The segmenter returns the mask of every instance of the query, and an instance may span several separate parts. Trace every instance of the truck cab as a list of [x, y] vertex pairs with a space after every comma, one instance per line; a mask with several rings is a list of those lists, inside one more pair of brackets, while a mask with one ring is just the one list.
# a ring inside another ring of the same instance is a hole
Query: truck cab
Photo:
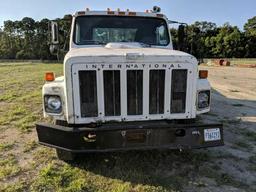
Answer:
[[[79, 11], [73, 15], [70, 38], [70, 49], [65, 57], [63, 66], [64, 70], [64, 76], [55, 78], [53, 71], [46, 74], [46, 82], [42, 89], [44, 117], [53, 117], [56, 123], [54, 125], [43, 123], [36, 124], [39, 142], [44, 145], [56, 148], [59, 158], [65, 160], [72, 160], [77, 153], [103, 152], [162, 148], [171, 149], [198, 148], [219, 146], [223, 145], [223, 124], [199, 124], [196, 120], [197, 115], [210, 112], [211, 88], [207, 79], [208, 71], [198, 71], [198, 60], [193, 56], [184, 52], [174, 50], [167, 17], [160, 12], [160, 8], [155, 7], [152, 11], [141, 12], [123, 11], [119, 10], [113, 11], [109, 9], [105, 11]], [[57, 22], [52, 23], [52, 50], [56, 49], [58, 42], [58, 29]]]

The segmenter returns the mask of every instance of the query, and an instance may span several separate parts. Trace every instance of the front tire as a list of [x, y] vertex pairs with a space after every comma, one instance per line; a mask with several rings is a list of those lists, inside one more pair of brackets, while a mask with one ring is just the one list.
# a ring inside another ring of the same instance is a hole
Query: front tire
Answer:
[[71, 162], [75, 160], [76, 156], [76, 154], [71, 152], [65, 151], [60, 149], [56, 149], [56, 153], [58, 158], [63, 161], [67, 162]]

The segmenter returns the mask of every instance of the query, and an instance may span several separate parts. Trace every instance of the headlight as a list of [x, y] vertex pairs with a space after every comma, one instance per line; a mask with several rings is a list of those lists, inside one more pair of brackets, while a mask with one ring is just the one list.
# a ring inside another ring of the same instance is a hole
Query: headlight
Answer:
[[59, 96], [45, 96], [44, 99], [45, 110], [47, 113], [51, 113], [60, 114], [62, 110], [62, 104], [61, 100]]
[[198, 109], [204, 109], [209, 107], [210, 103], [210, 91], [202, 91], [198, 93]]

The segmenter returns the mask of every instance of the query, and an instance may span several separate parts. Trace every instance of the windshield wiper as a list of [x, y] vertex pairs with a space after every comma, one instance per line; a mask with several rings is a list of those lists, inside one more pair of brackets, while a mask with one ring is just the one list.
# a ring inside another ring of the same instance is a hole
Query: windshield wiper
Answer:
[[83, 45], [84, 44], [86, 44], [95, 45], [93, 44], [98, 45], [104, 45], [105, 43], [99, 41], [91, 40], [82, 40]]
[[151, 47], [152, 45], [141, 42], [137, 42], [140, 44], [145, 47]]

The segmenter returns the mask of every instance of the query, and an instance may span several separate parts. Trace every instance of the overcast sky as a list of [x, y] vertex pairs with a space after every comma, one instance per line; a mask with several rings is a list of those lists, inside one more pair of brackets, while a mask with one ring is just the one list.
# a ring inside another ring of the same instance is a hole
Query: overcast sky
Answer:
[[256, 0], [0, 0], [0, 26], [2, 26], [4, 20], [19, 20], [26, 16], [34, 18], [36, 20], [40, 20], [43, 18], [47, 18], [54, 19], [58, 17], [61, 17], [65, 14], [71, 14], [79, 10], [84, 10], [87, 6], [92, 10], [105, 10], [108, 8], [115, 9], [120, 8], [124, 10], [128, 9], [138, 11], [145, 11], [146, 9], [150, 9], [155, 5], [162, 7], [162, 12], [166, 14], [170, 20], [176, 20], [189, 23], [190, 24], [196, 21], [209, 21], [214, 22], [218, 25], [223, 25], [226, 21], [233, 25], [237, 25], [242, 29], [245, 22], [250, 18], [256, 15]]

